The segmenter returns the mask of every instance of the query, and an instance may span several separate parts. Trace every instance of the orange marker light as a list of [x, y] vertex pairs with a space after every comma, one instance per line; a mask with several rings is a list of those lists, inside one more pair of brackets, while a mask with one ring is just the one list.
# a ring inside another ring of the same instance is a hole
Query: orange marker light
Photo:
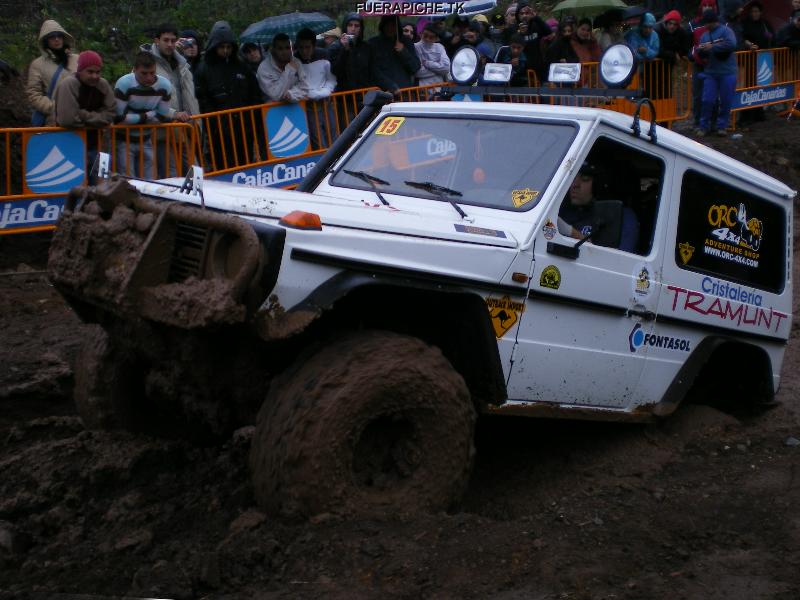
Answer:
[[521, 283], [527, 283], [529, 278], [528, 277], [525, 273], [515, 272], [512, 275], [512, 279], [514, 282]]
[[298, 229], [315, 230], [322, 230], [322, 224], [319, 215], [303, 211], [292, 211], [280, 219], [279, 223], [284, 226]]

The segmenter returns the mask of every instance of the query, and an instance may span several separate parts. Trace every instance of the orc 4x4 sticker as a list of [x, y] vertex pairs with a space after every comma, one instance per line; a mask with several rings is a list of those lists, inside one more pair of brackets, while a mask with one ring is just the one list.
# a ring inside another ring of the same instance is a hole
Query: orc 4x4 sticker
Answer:
[[721, 204], [715, 204], [710, 207], [708, 213], [708, 224], [714, 228], [705, 242], [704, 252], [709, 255], [740, 264], [753, 268], [757, 268], [759, 264], [759, 251], [763, 234], [763, 222], [755, 217], [748, 218], [745, 203], [740, 203], [738, 207]]

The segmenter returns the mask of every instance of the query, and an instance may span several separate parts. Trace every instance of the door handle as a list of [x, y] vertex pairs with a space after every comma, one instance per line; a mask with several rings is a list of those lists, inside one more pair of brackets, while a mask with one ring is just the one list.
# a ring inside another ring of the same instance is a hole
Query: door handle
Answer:
[[642, 310], [632, 309], [629, 308], [626, 312], [626, 316], [629, 317], [635, 316], [641, 318], [645, 321], [652, 321], [656, 319], [656, 314], [652, 311], [646, 309]]

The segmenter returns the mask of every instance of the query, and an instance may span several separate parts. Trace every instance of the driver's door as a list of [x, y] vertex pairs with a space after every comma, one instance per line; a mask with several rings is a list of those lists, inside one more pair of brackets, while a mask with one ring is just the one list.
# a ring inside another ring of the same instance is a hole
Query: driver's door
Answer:
[[[519, 327], [508, 386], [509, 400], [546, 402], [592, 407], [624, 408], [630, 404], [636, 392], [647, 355], [641, 343], [652, 333], [660, 288], [660, 264], [664, 240], [654, 223], [666, 208], [657, 200], [665, 196], [668, 161], [658, 155], [658, 148], [645, 146], [649, 154], [639, 157], [636, 146], [610, 132], [592, 148], [597, 162], [604, 159], [610, 170], [618, 161], [640, 185], [659, 175], [658, 190], [649, 190], [657, 204], [652, 216], [653, 222], [639, 223], [647, 239], [642, 239], [637, 253], [586, 243], [580, 246], [578, 258], [567, 258], [558, 254], [558, 246], [572, 248], [577, 240], [561, 235], [556, 228], [559, 203], [550, 207], [549, 216], [535, 238], [533, 276], [524, 314]], [[633, 199], [626, 198], [626, 207], [645, 200], [644, 194], [632, 193]], [[639, 164], [648, 177], [631, 174], [637, 169], [628, 163]], [[648, 211], [639, 210], [643, 220]]]

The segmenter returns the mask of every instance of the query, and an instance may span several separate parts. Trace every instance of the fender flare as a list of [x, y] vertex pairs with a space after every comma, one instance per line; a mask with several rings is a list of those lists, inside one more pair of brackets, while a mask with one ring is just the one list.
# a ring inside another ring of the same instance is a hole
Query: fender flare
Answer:
[[735, 336], [713, 335], [705, 338], [697, 345], [673, 379], [662, 398], [653, 408], [652, 414], [657, 417], [663, 417], [667, 416], [675, 411], [700, 374], [716, 351], [726, 344], [734, 344], [747, 347], [761, 354], [767, 366], [767, 371], [770, 375], [767, 379], [770, 396], [774, 395], [773, 381], [771, 375], [771, 360], [764, 350], [759, 346], [745, 342]]

